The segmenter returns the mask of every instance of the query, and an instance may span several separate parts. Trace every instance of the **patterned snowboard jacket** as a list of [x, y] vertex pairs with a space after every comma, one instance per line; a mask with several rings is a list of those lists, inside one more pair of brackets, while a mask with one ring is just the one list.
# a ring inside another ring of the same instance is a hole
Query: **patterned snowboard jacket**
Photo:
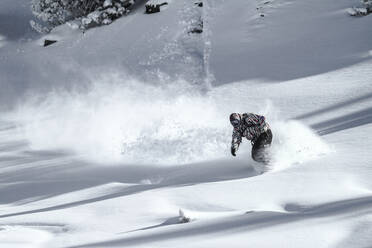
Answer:
[[251, 141], [253, 145], [260, 135], [270, 129], [269, 125], [266, 123], [265, 118], [266, 117], [258, 115], [251, 113], [243, 113], [241, 123], [239, 127], [233, 129], [232, 140], [231, 148], [237, 151], [241, 142], [242, 142], [242, 137], [244, 137]]

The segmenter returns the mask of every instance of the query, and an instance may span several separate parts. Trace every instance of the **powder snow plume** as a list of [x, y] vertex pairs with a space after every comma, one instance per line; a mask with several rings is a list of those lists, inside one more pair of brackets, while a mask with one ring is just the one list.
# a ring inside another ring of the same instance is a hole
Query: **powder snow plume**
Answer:
[[143, 163], [171, 164], [176, 163], [187, 163], [226, 156], [228, 145], [229, 133], [226, 129], [226, 121], [218, 110], [212, 98], [205, 96], [198, 87], [181, 80], [165, 84], [148, 84], [132, 78], [126, 78], [122, 75], [112, 73], [95, 79], [91, 86], [85, 91], [53, 91], [41, 100], [39, 96], [35, 95], [19, 107], [13, 118], [22, 123], [20, 130], [30, 142], [31, 149], [64, 149], [73, 151], [95, 161], [104, 162]]
[[295, 120], [285, 120], [281, 119], [280, 111], [272, 105], [271, 101], [267, 101], [263, 108], [260, 112], [264, 114], [269, 121], [273, 134], [273, 139], [269, 154], [270, 154], [271, 158], [269, 165], [260, 167], [266, 167], [260, 169], [258, 165], [259, 170], [268, 171], [266, 170], [275, 171], [279, 171], [287, 168], [294, 164], [300, 164], [310, 160], [316, 159], [333, 151], [331, 147], [317, 134], [303, 123]]
[[297, 121], [291, 120], [287, 121], [277, 122], [273, 123], [273, 129], [276, 134], [275, 138], [273, 141], [271, 152], [272, 158], [271, 165], [273, 171], [281, 170], [287, 168], [291, 165], [298, 164], [314, 159], [318, 158], [323, 155], [330, 153], [332, 150], [318, 135], [305, 125]]
[[[20, 124], [19, 130], [30, 143], [30, 149], [41, 150], [59, 149], [71, 151], [89, 160], [108, 163], [115, 162], [130, 164], [183, 164], [230, 157], [230, 149], [232, 128], [227, 120], [231, 111], [244, 112], [255, 112], [265, 115], [272, 128], [274, 136], [271, 152], [272, 158], [271, 169], [275, 171], [289, 166], [294, 163], [299, 163], [328, 152], [329, 148], [320, 138], [304, 125], [295, 121], [286, 121], [278, 119], [279, 113], [269, 101], [263, 102], [260, 109], [246, 104], [246, 99], [241, 99], [232, 92], [223, 92], [227, 101], [221, 101], [221, 92], [218, 93], [213, 89], [206, 93], [200, 87], [181, 80], [170, 82], [164, 79], [156, 83], [147, 83], [115, 73], [110, 73], [91, 79], [92, 83], [84, 90], [56, 90], [43, 97], [32, 93], [11, 117]], [[249, 156], [251, 147], [250, 142], [244, 139], [238, 154], [238, 159], [247, 159], [247, 166], [254, 163]], [[232, 99], [236, 102], [227, 102]]]

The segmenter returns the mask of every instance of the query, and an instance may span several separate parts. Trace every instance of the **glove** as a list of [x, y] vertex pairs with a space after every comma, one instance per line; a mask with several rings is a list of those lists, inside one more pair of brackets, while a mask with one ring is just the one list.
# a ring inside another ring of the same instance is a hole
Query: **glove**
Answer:
[[268, 128], [268, 125], [264, 124], [266, 125], [262, 125], [261, 129], [261, 133], [266, 132], [267, 132]]
[[232, 146], [231, 148], [231, 152], [232, 156], [236, 156], [235, 152], [236, 152], [234, 148]]

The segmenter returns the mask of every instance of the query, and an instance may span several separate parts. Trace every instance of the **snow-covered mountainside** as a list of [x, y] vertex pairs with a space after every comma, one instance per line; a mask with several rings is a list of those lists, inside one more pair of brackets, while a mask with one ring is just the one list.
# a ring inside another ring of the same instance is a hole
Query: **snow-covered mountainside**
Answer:
[[[0, 8], [0, 247], [21, 247], [227, 247], [370, 247], [372, 243], [372, 134], [372, 15], [351, 18], [346, 10], [358, 2], [351, 0], [249, 0], [206, 0], [200, 1], [170, 0], [155, 14], [145, 14], [145, 1], [137, 0], [130, 13], [108, 25], [81, 31], [68, 24], [57, 27], [46, 35], [38, 35], [30, 29], [29, 21], [33, 19], [28, 0], [1, 0]], [[231, 127], [228, 117], [231, 112], [251, 112], [265, 115], [273, 131], [272, 160], [266, 167], [251, 160], [251, 144], [244, 140], [235, 158], [230, 155]], [[45, 39], [58, 41], [43, 48]]]

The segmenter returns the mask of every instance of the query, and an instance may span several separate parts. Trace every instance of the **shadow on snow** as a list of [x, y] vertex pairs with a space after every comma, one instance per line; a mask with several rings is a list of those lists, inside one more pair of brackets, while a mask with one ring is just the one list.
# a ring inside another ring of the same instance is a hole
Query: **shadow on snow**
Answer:
[[[356, 111], [352, 113], [344, 115], [316, 123], [311, 125], [312, 129], [316, 130], [319, 135], [325, 135], [348, 129], [372, 123], [372, 106]], [[334, 111], [345, 109], [355, 104], [365, 101], [370, 101], [372, 97], [372, 93], [369, 93], [350, 100], [332, 105], [328, 107], [314, 111], [295, 117], [295, 119], [299, 120], [303, 120], [319, 115], [330, 113]]]
[[247, 161], [238, 161], [233, 163], [229, 160], [221, 161], [214, 161], [174, 166], [128, 165], [119, 164], [113, 165], [106, 165], [94, 164], [78, 160], [65, 151], [27, 151], [27, 145], [19, 147], [16, 140], [14, 146], [6, 142], [7, 152], [13, 152], [4, 154], [1, 149], [3, 145], [0, 141], [0, 193], [1, 197], [0, 204], [7, 204], [20, 205], [90, 188], [105, 185], [111, 183], [122, 183], [123, 186], [102, 196], [88, 198], [52, 206], [13, 213], [4, 213], [0, 215], [1, 218], [58, 210], [111, 199], [160, 188], [171, 187], [245, 178], [258, 175], [253, 167]]
[[221, 232], [246, 232], [271, 227], [278, 225], [318, 218], [333, 217], [340, 215], [346, 215], [351, 214], [354, 216], [359, 213], [372, 212], [372, 197], [363, 197], [359, 198], [339, 201], [312, 206], [301, 206], [294, 204], [288, 204], [283, 207], [289, 212], [285, 213], [264, 211], [265, 212], [248, 212], [244, 215], [237, 216], [199, 223], [195, 222], [175, 228], [156, 232], [145, 233], [142, 235], [107, 241], [69, 247], [70, 248], [97, 247], [107, 247], [144, 245], [153, 242], [166, 241], [179, 238], [186, 238], [192, 236], [198, 236]]

